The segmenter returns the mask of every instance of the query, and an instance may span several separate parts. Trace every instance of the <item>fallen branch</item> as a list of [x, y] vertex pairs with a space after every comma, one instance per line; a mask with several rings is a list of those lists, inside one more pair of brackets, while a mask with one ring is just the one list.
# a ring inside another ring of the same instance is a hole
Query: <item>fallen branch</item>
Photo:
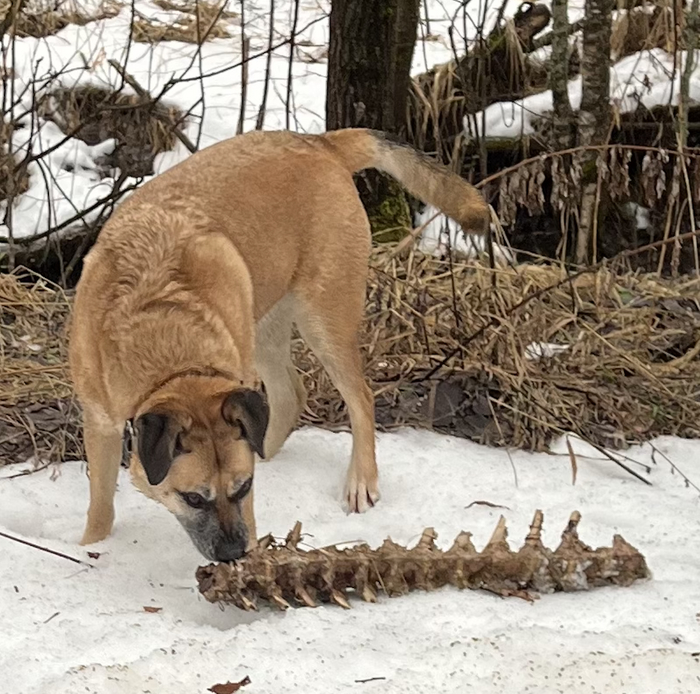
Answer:
[[375, 551], [364, 544], [345, 549], [335, 547], [306, 551], [297, 549], [301, 536], [301, 523], [297, 523], [282, 546], [268, 536], [240, 562], [233, 564], [221, 563], [200, 567], [196, 574], [200, 591], [208, 601], [231, 603], [244, 610], [255, 610], [260, 597], [283, 610], [294, 604], [313, 607], [320, 602], [332, 602], [348, 609], [347, 591], [352, 590], [365, 601], [375, 602], [380, 591], [392, 598], [416, 589], [430, 591], [449, 585], [461, 589], [481, 589], [503, 596], [514, 596], [532, 600], [531, 590], [539, 593], [570, 592], [611, 585], [628, 586], [637, 580], [650, 577], [644, 557], [619, 535], [614, 535], [612, 547], [592, 549], [579, 540], [577, 530], [581, 514], [573, 512], [558, 548], [553, 552], [543, 546], [541, 539], [543, 513], [537, 510], [523, 547], [515, 553], [508, 546], [505, 519], [501, 517], [491, 539], [482, 552], [477, 552], [467, 531], [460, 533], [451, 548], [444, 552], [435, 546], [436, 532], [431, 528], [425, 529], [416, 547], [408, 549], [388, 539]]

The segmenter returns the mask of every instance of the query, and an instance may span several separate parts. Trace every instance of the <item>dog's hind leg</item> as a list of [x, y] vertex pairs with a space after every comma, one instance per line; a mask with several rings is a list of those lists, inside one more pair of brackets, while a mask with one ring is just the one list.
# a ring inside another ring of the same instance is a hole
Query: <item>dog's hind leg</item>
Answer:
[[296, 424], [306, 402], [307, 394], [300, 376], [291, 359], [292, 316], [289, 298], [284, 298], [256, 325], [256, 367], [265, 386], [270, 407], [270, 420], [264, 443], [265, 459], [270, 459], [279, 451]]
[[88, 463], [90, 494], [90, 502], [87, 517], [87, 523], [81, 543], [85, 545], [94, 543], [104, 539], [111, 533], [114, 520], [114, 498], [122, 452], [122, 439], [123, 427], [117, 426], [98, 408], [84, 405], [84, 440]]
[[304, 339], [318, 357], [348, 407], [353, 443], [351, 460], [347, 475], [344, 493], [344, 505], [349, 512], [364, 512], [379, 500], [378, 476], [375, 453], [374, 397], [364, 378], [361, 354], [359, 348], [358, 337], [364, 310], [366, 266], [366, 260], [358, 255], [358, 262], [336, 263], [337, 275], [329, 279], [332, 284], [320, 288], [311, 284], [306, 286], [312, 291], [300, 291], [297, 324]]

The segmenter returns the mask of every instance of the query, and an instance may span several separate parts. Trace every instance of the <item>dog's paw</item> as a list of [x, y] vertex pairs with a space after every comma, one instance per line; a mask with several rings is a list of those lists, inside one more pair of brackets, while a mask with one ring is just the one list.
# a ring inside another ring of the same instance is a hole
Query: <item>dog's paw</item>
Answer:
[[370, 483], [359, 479], [350, 473], [346, 482], [343, 498], [343, 505], [347, 513], [363, 513], [376, 504], [380, 499], [380, 495], [376, 479]]
[[88, 522], [81, 540], [80, 545], [84, 546], [94, 544], [107, 538], [111, 533], [113, 525], [113, 521], [110, 517], [99, 523], [92, 523]]

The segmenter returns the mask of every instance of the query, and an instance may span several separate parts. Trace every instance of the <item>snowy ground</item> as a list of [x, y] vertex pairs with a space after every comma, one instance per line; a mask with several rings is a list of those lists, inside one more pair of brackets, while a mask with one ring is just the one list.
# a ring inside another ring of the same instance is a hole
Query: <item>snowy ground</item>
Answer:
[[[554, 547], [571, 511], [582, 512], [581, 538], [592, 545], [607, 545], [616, 531], [646, 554], [654, 579], [628, 588], [597, 589], [588, 593], [544, 596], [534, 604], [476, 592], [449, 589], [354, 606], [350, 612], [331, 606], [278, 613], [265, 609], [253, 615], [209, 604], [196, 593], [194, 571], [201, 560], [176, 521], [163, 509], [137, 494], [123, 474], [118, 495], [118, 523], [113, 536], [93, 549], [102, 552], [91, 570], [0, 537], [0, 690], [5, 694], [203, 694], [214, 684], [251, 677], [245, 693], [425, 692], [534, 693], [622, 692], [683, 694], [700, 691], [700, 507], [697, 494], [663, 461], [651, 465], [649, 447], [628, 452], [637, 460], [650, 463], [653, 488], [643, 485], [607, 461], [578, 457], [578, 478], [575, 486], [563, 443], [557, 455], [512, 454], [512, 465], [506, 453], [444, 436], [408, 430], [379, 437], [378, 449], [384, 497], [379, 505], [365, 516], [344, 516], [337, 499], [350, 445], [349, 435], [305, 429], [295, 433], [278, 459], [259, 466], [256, 499], [259, 530], [284, 535], [299, 518], [314, 545], [363, 539], [375, 545], [388, 535], [402, 543], [414, 543], [424, 526], [435, 526], [441, 545], [448, 545], [460, 529], [472, 530], [477, 548], [485, 544], [501, 512], [507, 517], [513, 546], [520, 546], [535, 508], [545, 510], [545, 544]], [[77, 545], [87, 501], [87, 483], [81, 463], [65, 463], [57, 468], [14, 479], [0, 479], [0, 530], [88, 561], [85, 549]], [[700, 476], [700, 443], [668, 438], [655, 442], [691, 478]], [[509, 507], [501, 510], [470, 503], [478, 499]], [[0, 469], [0, 478], [18, 472], [21, 467]], [[163, 608], [155, 614], [144, 611], [146, 606]]]
[[[360, 540], [376, 545], [388, 535], [402, 543], [415, 542], [424, 526], [434, 526], [446, 546], [461, 529], [473, 531], [478, 548], [486, 542], [501, 512], [507, 517], [513, 545], [521, 544], [535, 508], [545, 510], [545, 541], [553, 547], [572, 510], [582, 512], [581, 539], [593, 545], [609, 544], [616, 531], [647, 555], [654, 579], [627, 589], [603, 589], [584, 594], [545, 596], [534, 605], [473, 592], [442, 591], [354, 606], [349, 614], [335, 607], [249, 615], [211, 605], [197, 595], [193, 573], [201, 560], [172, 516], [135, 492], [124, 475], [118, 497], [118, 524], [112, 537], [94, 549], [103, 552], [90, 570], [0, 537], [0, 694], [196, 694], [219, 682], [252, 679], [245, 692], [324, 694], [349, 691], [410, 692], [539, 692], [670, 692], [700, 692], [700, 615], [700, 501], [665, 461], [652, 466], [653, 487], [646, 487], [609, 462], [580, 457], [575, 487], [564, 445], [556, 456], [512, 454], [518, 485], [507, 453], [424, 432], [407, 431], [378, 437], [383, 501], [365, 516], [344, 516], [337, 499], [350, 448], [349, 436], [306, 429], [296, 433], [278, 459], [259, 467], [256, 500], [259, 531], [284, 534], [300, 519], [315, 545]], [[208, 42], [200, 54], [189, 44], [133, 45], [126, 69], [155, 95], [171, 77], [192, 79], [171, 89], [165, 101], [193, 114], [185, 133], [202, 147], [234, 134], [240, 110], [240, 41], [235, 37]], [[69, 463], [16, 479], [0, 480], [0, 530], [87, 560], [86, 550], [77, 545], [87, 503], [87, 484], [82, 463]], [[18, 92], [29, 83], [119, 85], [119, 77], [106, 60], [125, 62], [130, 14], [128, 2], [119, 17], [81, 27], [69, 26], [51, 38], [18, 40], [15, 62]], [[96, 179], [94, 160], [108, 143], [94, 148], [72, 139], [31, 170], [31, 186], [14, 211], [15, 236], [30, 236], [68, 218], [107, 193], [114, 181]], [[291, 128], [315, 133], [323, 129], [327, 0], [306, 0], [301, 7], [302, 45], [293, 65]], [[463, 3], [430, 1], [431, 32], [439, 39], [419, 42], [414, 59], [415, 73], [451, 58], [446, 19]], [[671, 58], [651, 52], [623, 63], [622, 79], [637, 83], [654, 67], [649, 83], [660, 100], [674, 78], [668, 72]], [[285, 127], [288, 46], [274, 51], [266, 129]], [[491, 136], [529, 128], [531, 111], [546, 109], [546, 96], [531, 103], [492, 107], [486, 120]], [[700, 477], [700, 442], [663, 439], [656, 444], [695, 481]], [[246, 129], [253, 127], [262, 88], [265, 57], [250, 62]], [[252, 52], [267, 50], [267, 1], [247, 13]], [[55, 125], [40, 120], [33, 146], [42, 151], [61, 138]], [[291, 1], [277, 0], [276, 38], [289, 37]], [[188, 156], [181, 145], [155, 162], [159, 172]], [[143, 15], [165, 15], [146, 0], [133, 3]], [[503, 510], [469, 504], [478, 499], [509, 507]], [[650, 462], [646, 447], [629, 453], [639, 461]], [[26, 130], [16, 132], [15, 149], [26, 147]], [[571, 20], [580, 17], [581, 0], [571, 4]], [[20, 468], [0, 468], [1, 479], [16, 473]], [[483, 0], [468, 4], [480, 17]], [[487, 0], [493, 17], [501, 1]], [[520, 2], [510, 2], [505, 16], [512, 15]]]

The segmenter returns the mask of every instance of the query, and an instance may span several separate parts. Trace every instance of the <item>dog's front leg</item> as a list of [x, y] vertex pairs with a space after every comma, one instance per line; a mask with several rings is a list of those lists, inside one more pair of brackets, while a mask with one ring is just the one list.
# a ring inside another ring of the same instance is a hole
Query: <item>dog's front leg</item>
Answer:
[[90, 500], [86, 526], [81, 544], [86, 545], [105, 539], [111, 532], [114, 520], [114, 498], [122, 451], [122, 435], [123, 427], [114, 424], [105, 415], [85, 406], [84, 417], [84, 440], [87, 457], [90, 492]]

